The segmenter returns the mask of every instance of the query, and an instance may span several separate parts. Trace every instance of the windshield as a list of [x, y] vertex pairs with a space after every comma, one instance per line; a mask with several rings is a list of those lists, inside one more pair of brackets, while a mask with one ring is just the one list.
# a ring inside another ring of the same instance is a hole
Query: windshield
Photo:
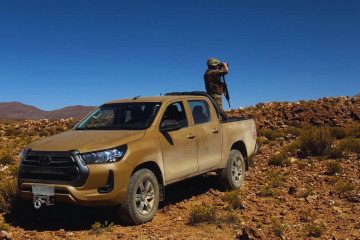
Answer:
[[157, 102], [145, 102], [141, 103], [123, 103], [105, 104], [101, 106], [94, 111], [85, 119], [79, 124], [76, 130], [143, 130], [149, 127], [152, 123], [160, 107], [161, 103]]

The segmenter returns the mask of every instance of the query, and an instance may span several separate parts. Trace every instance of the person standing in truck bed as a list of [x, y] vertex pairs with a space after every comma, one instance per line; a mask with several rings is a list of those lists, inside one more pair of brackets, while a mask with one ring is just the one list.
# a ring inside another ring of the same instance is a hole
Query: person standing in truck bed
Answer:
[[222, 111], [223, 110], [222, 105], [223, 81], [222, 83], [221, 79], [221, 76], [225, 76], [228, 72], [228, 68], [227, 63], [220, 63], [220, 61], [216, 58], [210, 58], [207, 62], [208, 68], [205, 73], [204, 76], [206, 91], [213, 99]]

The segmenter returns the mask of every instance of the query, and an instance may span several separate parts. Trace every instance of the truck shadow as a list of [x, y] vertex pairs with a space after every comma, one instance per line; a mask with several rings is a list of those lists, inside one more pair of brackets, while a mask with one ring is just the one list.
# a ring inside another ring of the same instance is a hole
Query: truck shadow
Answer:
[[[63, 229], [66, 231], [74, 231], [89, 230], [95, 222], [99, 222], [104, 223], [105, 221], [112, 222], [118, 225], [127, 226], [119, 220], [116, 213], [116, 208], [112, 207], [81, 207], [63, 203], [55, 202], [55, 206], [43, 207], [39, 210], [35, 210], [31, 202], [22, 203], [22, 204], [10, 213], [4, 215], [5, 221], [15, 227], [19, 227], [29, 231], [56, 231]], [[215, 189], [220, 189], [217, 176], [213, 175], [206, 175], [192, 178], [166, 187], [165, 200], [166, 201], [160, 202], [159, 209], [197, 196], [207, 192], [212, 188]]]

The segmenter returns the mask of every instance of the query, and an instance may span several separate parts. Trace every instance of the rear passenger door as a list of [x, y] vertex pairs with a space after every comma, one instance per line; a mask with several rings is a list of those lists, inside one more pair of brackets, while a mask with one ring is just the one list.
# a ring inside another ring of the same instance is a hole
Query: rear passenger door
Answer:
[[206, 170], [216, 167], [220, 163], [221, 153], [221, 146], [222, 146], [220, 130], [220, 124], [216, 116], [215, 110], [210, 107], [209, 103], [205, 100], [198, 99], [196, 100], [189, 100], [187, 101], [191, 111], [195, 130], [196, 134], [196, 138], [198, 159], [199, 169], [200, 172]]

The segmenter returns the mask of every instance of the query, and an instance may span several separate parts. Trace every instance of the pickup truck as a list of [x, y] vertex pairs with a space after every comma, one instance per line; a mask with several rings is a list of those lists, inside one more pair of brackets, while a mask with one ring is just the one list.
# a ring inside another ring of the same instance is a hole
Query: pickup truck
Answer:
[[55, 201], [66, 202], [83, 206], [116, 206], [119, 217], [124, 221], [131, 224], [141, 224], [152, 220], [158, 208], [159, 202], [165, 199], [165, 186], [198, 175], [217, 170], [221, 185], [227, 189], [238, 189], [243, 182], [249, 156], [257, 151], [255, 121], [250, 117], [228, 118], [205, 92], [181, 92], [152, 97], [138, 97], [107, 102], [94, 110], [81, 121], [74, 126], [73, 130], [41, 139], [29, 144], [22, 152], [18, 175], [18, 192], [23, 199], [32, 200], [37, 210], [43, 205], [53, 205]]

